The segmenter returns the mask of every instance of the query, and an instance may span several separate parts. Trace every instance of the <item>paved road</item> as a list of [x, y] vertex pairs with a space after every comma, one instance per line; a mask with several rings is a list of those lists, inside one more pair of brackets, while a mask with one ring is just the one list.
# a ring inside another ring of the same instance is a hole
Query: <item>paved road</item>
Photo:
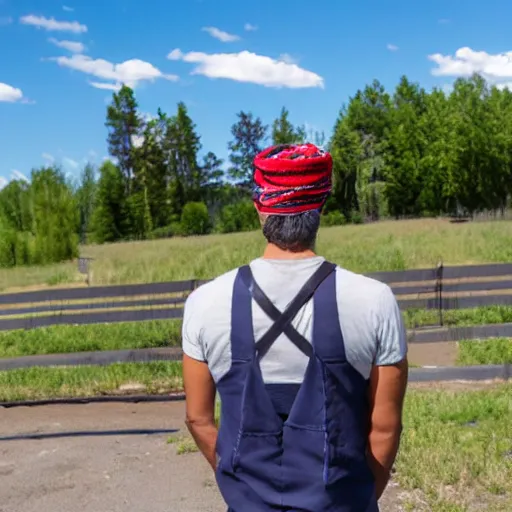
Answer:
[[[225, 512], [226, 508], [215, 486], [211, 471], [198, 454], [177, 456], [174, 445], [166, 443], [170, 433], [120, 435], [119, 430], [150, 429], [173, 431], [183, 427], [183, 403], [115, 404], [57, 405], [28, 408], [0, 409], [0, 512]], [[391, 488], [383, 501], [382, 512], [399, 512], [401, 508], [396, 500], [397, 488]], [[4, 439], [19, 434], [32, 434], [40, 439]], [[103, 435], [89, 435], [103, 430]]]

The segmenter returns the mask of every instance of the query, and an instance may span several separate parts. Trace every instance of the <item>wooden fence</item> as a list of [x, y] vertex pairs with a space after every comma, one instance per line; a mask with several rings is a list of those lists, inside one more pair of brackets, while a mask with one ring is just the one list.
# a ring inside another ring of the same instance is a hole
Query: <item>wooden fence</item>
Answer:
[[[178, 319], [182, 317], [184, 303], [189, 294], [206, 281], [189, 280], [177, 282], [125, 285], [85, 287], [0, 294], [0, 331], [34, 328], [55, 325], [112, 323], [166, 319]], [[512, 305], [512, 264], [499, 264], [445, 267], [441, 264], [435, 268], [410, 270], [399, 272], [377, 272], [368, 276], [389, 284], [396, 296], [401, 309], [428, 309], [436, 312], [434, 325], [413, 329], [408, 334], [410, 343], [425, 343], [479, 338], [512, 337], [512, 323], [453, 328], [444, 325], [444, 315], [447, 310], [471, 308], [493, 305]], [[81, 365], [88, 364], [102, 365], [117, 362], [140, 362], [160, 360], [176, 360], [181, 358], [181, 350], [177, 348], [157, 348], [153, 349], [128, 350], [42, 355], [0, 359], [0, 371], [35, 366]], [[510, 376], [510, 368], [506, 365], [471, 370], [474, 375]], [[421, 369], [413, 379], [428, 379], [433, 370]], [[451, 369], [452, 375], [459, 375], [462, 369]]]

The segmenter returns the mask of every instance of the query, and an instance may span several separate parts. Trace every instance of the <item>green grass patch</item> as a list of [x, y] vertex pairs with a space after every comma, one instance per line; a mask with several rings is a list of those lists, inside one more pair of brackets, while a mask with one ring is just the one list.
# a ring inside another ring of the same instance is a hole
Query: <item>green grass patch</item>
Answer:
[[[448, 265], [512, 261], [512, 222], [472, 222], [464, 224], [453, 224], [444, 219], [420, 219], [401, 221], [388, 221], [365, 225], [321, 228], [318, 240], [318, 251], [328, 259], [348, 269], [363, 273], [387, 270], [396, 271], [412, 268], [432, 268], [441, 260]], [[86, 246], [81, 248], [81, 255], [92, 257], [93, 284], [145, 283], [196, 278], [201, 279], [212, 278], [243, 264], [261, 255], [265, 242], [261, 232], [169, 239], [154, 241], [107, 244], [100, 246]], [[33, 285], [50, 285], [83, 281], [84, 277], [77, 273], [75, 264], [64, 263], [45, 267], [0, 269], [0, 289]]]
[[396, 464], [398, 482], [402, 488], [410, 490], [417, 489], [421, 490], [421, 499], [412, 510], [421, 510], [438, 512], [483, 510], [502, 511], [512, 511], [512, 400], [512, 384], [504, 384], [493, 389], [482, 391], [452, 392], [444, 390], [431, 391], [409, 390], [406, 401], [404, 419], [404, 428], [400, 453]]
[[[142, 322], [130, 322], [115, 324], [77, 325], [62, 325], [26, 330], [0, 332], [0, 357], [14, 357], [30, 355], [130, 349], [181, 346], [181, 320], [157, 320]], [[446, 326], [465, 326], [512, 322], [512, 307], [504, 306], [492, 306], [466, 310], [446, 311]], [[428, 325], [435, 321], [435, 312], [421, 310], [403, 311], [405, 323], [409, 329], [424, 325]]]
[[[512, 322], [512, 306], [503, 306], [496, 305], [471, 309], [451, 310], [447, 310], [443, 312], [444, 325], [449, 327], [454, 326], [462, 326], [481, 325], [505, 323]], [[433, 310], [424, 310], [412, 309], [403, 311], [404, 321], [408, 329], [424, 326], [436, 324], [439, 319], [438, 312]]]
[[464, 366], [477, 365], [504, 364], [512, 364], [512, 339], [508, 338], [497, 338], [486, 340], [466, 340], [459, 342], [457, 364]]
[[89, 351], [96, 351], [130, 349], [167, 347], [181, 345], [181, 320], [157, 320], [159, 321], [131, 322], [115, 324], [75, 325], [62, 325], [26, 330], [0, 332], [0, 357], [13, 357], [42, 354], [71, 353]]
[[59, 367], [47, 368], [38, 367], [0, 372], [0, 401], [9, 401], [32, 400], [51, 398], [58, 398], [100, 396], [107, 394], [138, 394], [143, 393], [156, 394], [165, 393], [182, 389], [182, 375], [181, 362], [151, 362], [149, 363], [123, 363], [104, 366]]

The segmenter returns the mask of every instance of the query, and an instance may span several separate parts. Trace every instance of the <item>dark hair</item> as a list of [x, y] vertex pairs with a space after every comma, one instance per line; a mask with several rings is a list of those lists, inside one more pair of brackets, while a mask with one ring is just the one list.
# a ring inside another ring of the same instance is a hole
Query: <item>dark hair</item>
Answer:
[[320, 224], [320, 212], [316, 210], [293, 215], [272, 215], [268, 216], [263, 225], [263, 233], [267, 241], [275, 245], [281, 249], [292, 252], [300, 252], [314, 249], [317, 235]]

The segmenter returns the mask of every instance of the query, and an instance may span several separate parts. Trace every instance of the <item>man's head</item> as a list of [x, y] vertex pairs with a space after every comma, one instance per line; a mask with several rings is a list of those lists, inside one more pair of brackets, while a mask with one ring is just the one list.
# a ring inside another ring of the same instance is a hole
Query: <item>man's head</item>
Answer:
[[257, 155], [254, 161], [254, 192], [253, 199], [263, 227], [263, 233], [268, 242], [286, 251], [301, 252], [313, 249], [320, 223], [320, 212], [332, 188], [332, 159], [330, 155], [312, 144], [284, 145], [270, 147]]

